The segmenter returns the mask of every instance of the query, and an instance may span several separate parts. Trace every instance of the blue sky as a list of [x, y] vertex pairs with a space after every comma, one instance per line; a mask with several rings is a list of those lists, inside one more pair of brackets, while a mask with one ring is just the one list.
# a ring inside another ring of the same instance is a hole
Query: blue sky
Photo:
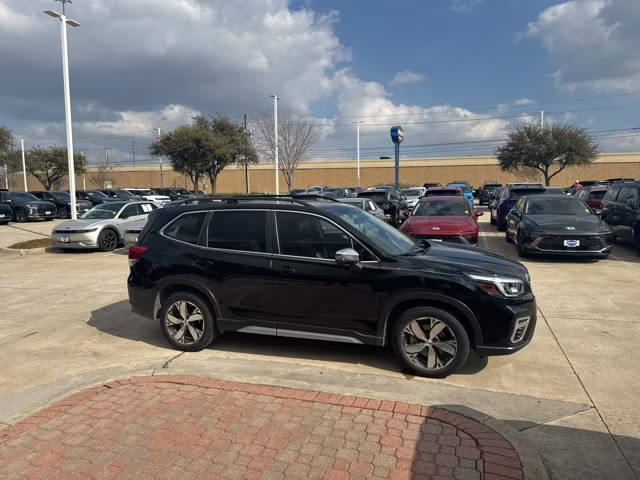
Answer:
[[[568, 122], [597, 133], [604, 151], [640, 151], [640, 131], [624, 130], [640, 126], [640, 1], [634, 0], [408, 0], [401, 2], [370, 0], [185, 0], [181, 2], [113, 0], [75, 0], [68, 13], [83, 24], [69, 33], [72, 96], [76, 149], [87, 152], [92, 163], [103, 159], [105, 146], [117, 162], [128, 163], [131, 144], [135, 141], [139, 159], [149, 159], [147, 148], [157, 128], [170, 129], [188, 122], [194, 114], [224, 114], [237, 121], [247, 112], [252, 128], [259, 114], [272, 111], [270, 94], [279, 94], [281, 113], [304, 116], [318, 125], [319, 138], [309, 159], [352, 159], [355, 155], [355, 119], [361, 120], [362, 158], [373, 158], [390, 153], [389, 126], [400, 123], [405, 129], [404, 157], [490, 154], [498, 143], [518, 122], [537, 120], [543, 108], [548, 122]], [[60, 7], [52, 0], [0, 1], [0, 64], [12, 66], [3, 71], [3, 86], [0, 90], [0, 122], [31, 145], [64, 144], [64, 119], [61, 95], [59, 34], [55, 22], [41, 10]]]

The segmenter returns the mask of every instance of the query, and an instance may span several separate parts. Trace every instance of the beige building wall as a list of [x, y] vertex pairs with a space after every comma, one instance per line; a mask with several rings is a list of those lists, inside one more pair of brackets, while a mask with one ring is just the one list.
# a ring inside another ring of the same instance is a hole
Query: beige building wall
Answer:
[[[426, 182], [439, 182], [444, 185], [455, 180], [465, 180], [476, 187], [487, 180], [496, 180], [502, 183], [526, 180], [500, 170], [494, 156], [468, 157], [400, 159], [400, 183], [420, 185]], [[552, 185], [566, 187], [578, 179], [602, 179], [616, 177], [640, 178], [640, 153], [604, 153], [590, 166], [568, 168], [552, 179]], [[300, 188], [312, 185], [347, 186], [357, 185], [357, 178], [355, 161], [338, 162], [305, 162], [298, 167], [294, 188]], [[150, 165], [122, 166], [113, 167], [109, 174], [114, 188], [133, 187], [161, 187], [160, 165]], [[361, 185], [365, 187], [394, 182], [393, 161], [385, 160], [361, 161]], [[275, 192], [275, 177], [272, 164], [258, 164], [250, 167], [249, 172], [251, 192], [259, 193]], [[218, 177], [217, 193], [245, 193], [245, 169], [233, 166], [226, 168]], [[162, 183], [165, 187], [176, 186], [193, 188], [188, 178], [175, 172], [168, 165], [163, 165]], [[76, 185], [78, 189], [98, 187], [94, 181], [97, 167], [90, 167], [86, 174], [77, 177]], [[28, 177], [28, 189], [41, 191], [42, 185], [34, 178]], [[14, 189], [22, 191], [22, 175], [15, 175], [13, 181]], [[280, 173], [280, 191], [286, 193], [287, 187], [284, 178]], [[68, 189], [66, 183], [61, 189]], [[210, 185], [206, 193], [211, 193]], [[203, 179], [207, 184], [209, 179]]]

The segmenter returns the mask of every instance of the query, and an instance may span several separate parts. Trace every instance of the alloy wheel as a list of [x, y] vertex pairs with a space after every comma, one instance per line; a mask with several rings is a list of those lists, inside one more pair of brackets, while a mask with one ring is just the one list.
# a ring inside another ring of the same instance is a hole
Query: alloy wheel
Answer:
[[102, 232], [102, 243], [105, 249], [112, 250], [116, 248], [117, 244], [117, 236], [113, 231], [109, 229]]
[[190, 302], [182, 300], [175, 303], [167, 310], [166, 319], [167, 332], [178, 342], [184, 344], [192, 344], [198, 341], [202, 337], [204, 330], [204, 318], [199, 308], [194, 304]]
[[454, 359], [456, 355], [458, 347], [457, 339], [453, 331], [447, 324], [436, 318], [432, 317], [422, 317], [414, 320], [406, 326], [403, 332], [403, 349], [411, 361], [424, 368], [433, 369], [438, 369], [443, 368], [450, 364]]
[[27, 217], [26, 213], [22, 210], [21, 209], [16, 212], [15, 216], [18, 223], [24, 223], [27, 221]]

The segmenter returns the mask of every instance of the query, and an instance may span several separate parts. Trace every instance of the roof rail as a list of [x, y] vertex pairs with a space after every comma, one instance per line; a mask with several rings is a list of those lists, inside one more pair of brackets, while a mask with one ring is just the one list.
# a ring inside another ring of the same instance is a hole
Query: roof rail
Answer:
[[265, 200], [269, 200], [286, 201], [302, 205], [309, 205], [305, 200], [319, 200], [337, 202], [337, 200], [320, 194], [299, 194], [297, 195], [243, 195], [221, 196], [210, 196], [209, 199], [224, 201], [228, 203], [237, 203], [240, 201], [247, 201], [252, 200], [256, 201]]

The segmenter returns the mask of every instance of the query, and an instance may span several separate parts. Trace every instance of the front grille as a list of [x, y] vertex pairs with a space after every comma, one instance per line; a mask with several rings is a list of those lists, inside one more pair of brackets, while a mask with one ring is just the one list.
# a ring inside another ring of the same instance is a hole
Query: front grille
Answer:
[[55, 211], [55, 207], [46, 205], [39, 204], [37, 210], [39, 215], [46, 215], [46, 212], [54, 213]]
[[[569, 251], [587, 251], [600, 250], [605, 247], [602, 241], [599, 237], [582, 237], [578, 236], [574, 237], [566, 236], [546, 236], [536, 245], [542, 250]], [[564, 240], [579, 240], [580, 242], [579, 246], [575, 247], [568, 247], [564, 245]]]

